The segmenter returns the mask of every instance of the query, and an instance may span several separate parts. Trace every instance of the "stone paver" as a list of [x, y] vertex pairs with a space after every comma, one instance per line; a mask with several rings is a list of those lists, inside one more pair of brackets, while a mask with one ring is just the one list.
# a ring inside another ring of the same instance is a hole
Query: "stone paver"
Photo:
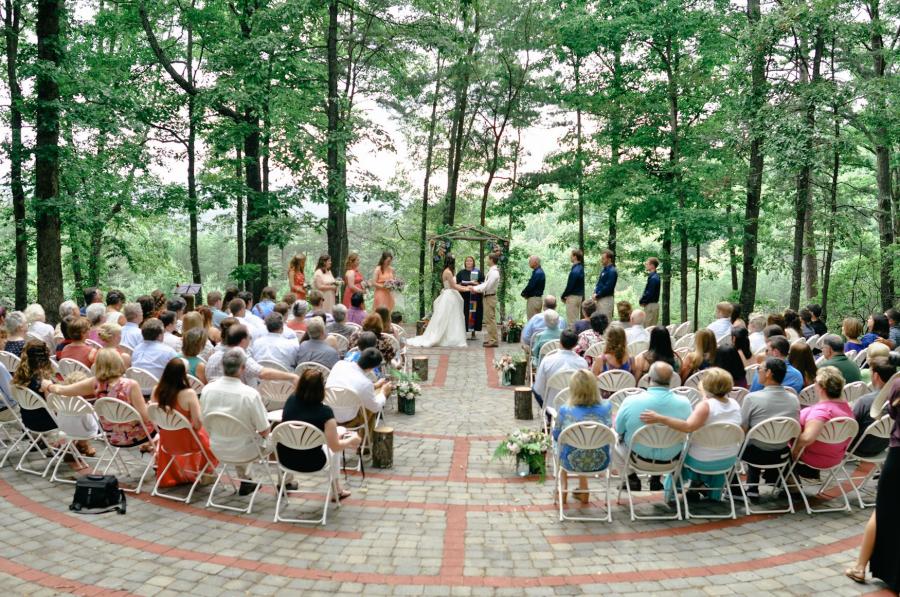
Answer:
[[[389, 410], [386, 423], [395, 428], [394, 468], [346, 477], [354, 495], [338, 509], [330, 509], [327, 527], [312, 527], [271, 522], [275, 496], [271, 488], [259, 496], [251, 516], [204, 508], [207, 492], [201, 489], [187, 506], [147, 495], [129, 496], [128, 514], [87, 517], [67, 512], [73, 488], [5, 468], [0, 471], [0, 507], [5, 523], [0, 531], [0, 586], [5, 594], [42, 594], [229, 595], [274, 595], [289, 591], [312, 595], [542, 595], [560, 594], [653, 595], [807, 594], [854, 595], [878, 590], [878, 585], [856, 586], [840, 574], [853, 559], [868, 512], [741, 517], [734, 521], [629, 522], [627, 507], [613, 506], [613, 523], [558, 522], [551, 478], [543, 484], [515, 477], [513, 463], [491, 459], [500, 438], [515, 427], [537, 427], [538, 421], [514, 421], [511, 389], [498, 387], [490, 359], [516, 347], [484, 351], [478, 341], [466, 349], [418, 349], [412, 354], [429, 356], [429, 377], [412, 418]], [[297, 511], [317, 513], [319, 503], [296, 504]], [[646, 495], [640, 507], [652, 509], [658, 496]]]

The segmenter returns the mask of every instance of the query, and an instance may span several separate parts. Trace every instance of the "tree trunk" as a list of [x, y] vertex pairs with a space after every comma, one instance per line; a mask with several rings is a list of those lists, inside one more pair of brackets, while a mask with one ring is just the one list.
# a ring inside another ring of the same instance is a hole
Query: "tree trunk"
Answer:
[[432, 172], [433, 158], [441, 81], [442, 61], [439, 51], [436, 62], [437, 70], [435, 77], [435, 85], [429, 128], [423, 188], [420, 229], [419, 266], [419, 315], [420, 319], [424, 317], [426, 312], [425, 289], [426, 285], [426, 260], [428, 247], [427, 242], [427, 221], [430, 180]]
[[[202, 284], [199, 256], [198, 237], [198, 202], [196, 184], [196, 142], [197, 126], [196, 101], [194, 95], [188, 95], [188, 121], [187, 158], [188, 163], [187, 178], [187, 204], [189, 219], [189, 248], [192, 276], [192, 282], [196, 284]], [[193, 33], [192, 20], [188, 18], [187, 29], [187, 77], [192, 86], [194, 82], [193, 49]], [[202, 294], [196, 299], [202, 302]]]
[[696, 331], [699, 327], [699, 312], [700, 290], [700, 276], [701, 254], [701, 245], [697, 244], [695, 248], [696, 252], [696, 257], [694, 277], [694, 294], [693, 317], [693, 331]]
[[265, 197], [262, 191], [262, 184], [260, 164], [260, 146], [261, 138], [259, 120], [251, 109], [246, 109], [245, 116], [247, 131], [244, 135], [244, 170], [247, 196], [246, 231], [246, 256], [247, 264], [253, 266], [256, 271], [251, 277], [248, 289], [258, 298], [263, 287], [268, 285], [268, 236], [263, 222], [268, 216]]
[[726, 204], [726, 210], [727, 228], [729, 259], [731, 278], [731, 286], [733, 292], [737, 292], [739, 288], [736, 250], [734, 242], [734, 229], [732, 219], [732, 213], [733, 209], [730, 202]]
[[[239, 190], [236, 195], [236, 232], [237, 254], [237, 269], [242, 269], [245, 264], [244, 215], [244, 199], [243, 190], [238, 186]], [[236, 158], [236, 180], [240, 186], [243, 182], [244, 175], [243, 152], [240, 143], [235, 146]], [[242, 278], [239, 283], [240, 288], [245, 288]]]
[[835, 148], [833, 152], [833, 159], [828, 202], [829, 212], [826, 236], [826, 247], [824, 259], [823, 277], [821, 302], [822, 312], [821, 318], [827, 321], [829, 290], [835, 240], [835, 231], [837, 215], [838, 180], [840, 165], [839, 141], [840, 137], [840, 124], [837, 113], [837, 106], [835, 106], [835, 120], [834, 124], [835, 140]]
[[661, 296], [662, 325], [669, 325], [671, 322], [671, 290], [672, 268], [672, 236], [671, 227], [669, 224], [663, 231], [662, 250]]
[[[764, 136], [764, 126], [758, 122], [766, 97], [766, 77], [765, 73], [766, 51], [765, 47], [754, 39], [753, 49], [750, 60], [751, 80], [748, 117], [750, 133], [750, 143], [749, 162], [743, 232], [742, 265], [742, 275], [740, 301], [743, 314], [746, 318], [754, 309], [755, 305], [757, 278], [757, 266], [756, 262], [758, 245], [759, 220], [764, 162], [763, 146]], [[747, 14], [749, 28], [756, 30], [761, 18], [760, 0], [747, 0]], [[759, 34], [754, 31], [754, 37]]]
[[807, 194], [807, 202], [805, 218], [804, 243], [805, 247], [804, 252], [804, 284], [806, 291], [806, 299], [814, 299], [818, 294], [818, 263], [814, 231], [814, 208], [812, 184]]
[[[581, 59], [576, 55], [573, 61], [574, 71], [576, 106], [576, 169], [577, 185], [576, 185], [578, 221], [578, 246], [583, 254], [585, 246], [584, 223], [583, 169], [583, 134], [582, 111], [580, 98], [581, 88], [581, 78], [580, 73]], [[610, 244], [609, 249], [615, 253], [614, 244]], [[614, 239], [610, 238], [610, 243], [614, 243]]]
[[45, 306], [48, 320], [54, 324], [58, 318], [57, 307], [63, 300], [63, 283], [61, 261], [61, 227], [58, 203], [59, 197], [60, 156], [59, 151], [60, 97], [56, 71], [61, 67], [64, 47], [61, 31], [65, 13], [65, 0], [38, 0], [36, 25], [37, 45], [37, 58], [44, 66], [38, 70], [36, 81], [37, 92], [35, 152], [35, 190], [37, 246], [37, 280], [38, 302]]
[[18, 49], [21, 19], [21, 0], [5, 0], [4, 28], [6, 43], [7, 80], [10, 96], [10, 117], [11, 141], [9, 154], [10, 158], [10, 189], [12, 200], [15, 237], [15, 309], [22, 310], [27, 306], [28, 273], [28, 255], [26, 205], [22, 171], [24, 156], [22, 137], [23, 118], [22, 114], [23, 98], [18, 76]]
[[341, 183], [342, 179], [341, 168], [342, 151], [341, 124], [339, 114], [338, 82], [340, 67], [337, 54], [338, 32], [339, 0], [328, 0], [329, 14], [327, 37], [327, 76], [328, 95], [326, 108], [327, 114], [327, 151], [326, 155], [327, 175], [327, 191], [328, 213], [326, 227], [328, 251], [336, 267], [343, 263], [343, 247], [346, 242], [347, 229], [346, 218], [347, 200], [345, 187]]

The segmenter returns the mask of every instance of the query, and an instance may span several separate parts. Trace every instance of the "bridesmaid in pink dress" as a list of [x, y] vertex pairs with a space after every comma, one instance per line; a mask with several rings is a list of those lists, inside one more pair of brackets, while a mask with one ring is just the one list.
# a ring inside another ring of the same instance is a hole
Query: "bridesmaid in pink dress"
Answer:
[[384, 307], [393, 312], [395, 304], [392, 291], [384, 287], [385, 282], [389, 281], [394, 279], [394, 271], [391, 266], [393, 257], [389, 251], [384, 251], [374, 271], [373, 276], [375, 290], [373, 303], [374, 303], [373, 309]]
[[313, 282], [313, 287], [323, 296], [322, 308], [324, 312], [331, 313], [336, 302], [336, 297], [337, 285], [336, 280], [332, 273], [332, 258], [327, 254], [322, 254], [319, 258], [314, 275]]
[[[364, 278], [358, 270], [359, 266], [359, 255], [355, 252], [351, 252], [348, 256], [346, 261], [344, 282], [345, 286], [342, 303], [349, 309], [351, 306], [351, 298], [353, 294], [357, 292], [364, 293]], [[366, 307], [362, 306], [363, 310]]]

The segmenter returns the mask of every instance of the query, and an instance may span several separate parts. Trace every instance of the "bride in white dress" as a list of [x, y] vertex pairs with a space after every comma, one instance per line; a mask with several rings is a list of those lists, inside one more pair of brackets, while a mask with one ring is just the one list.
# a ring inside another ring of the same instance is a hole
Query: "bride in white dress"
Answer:
[[466, 328], [464, 317], [463, 299], [459, 291], [467, 291], [466, 287], [456, 283], [455, 272], [455, 259], [452, 255], [448, 255], [445, 260], [445, 267], [442, 273], [442, 280], [443, 290], [433, 303], [433, 314], [423, 335], [412, 338], [408, 341], [408, 345], [422, 347], [467, 347]]

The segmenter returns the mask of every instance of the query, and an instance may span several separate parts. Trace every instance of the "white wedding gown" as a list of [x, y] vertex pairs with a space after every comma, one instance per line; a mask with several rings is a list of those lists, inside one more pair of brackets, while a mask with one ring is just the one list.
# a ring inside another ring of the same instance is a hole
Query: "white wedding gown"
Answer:
[[443, 284], [444, 288], [433, 304], [433, 314], [423, 335], [412, 338], [408, 341], [408, 345], [420, 347], [466, 347], [466, 329], [463, 308], [463, 299], [459, 292], [451, 287], [448, 279], [444, 279]]

